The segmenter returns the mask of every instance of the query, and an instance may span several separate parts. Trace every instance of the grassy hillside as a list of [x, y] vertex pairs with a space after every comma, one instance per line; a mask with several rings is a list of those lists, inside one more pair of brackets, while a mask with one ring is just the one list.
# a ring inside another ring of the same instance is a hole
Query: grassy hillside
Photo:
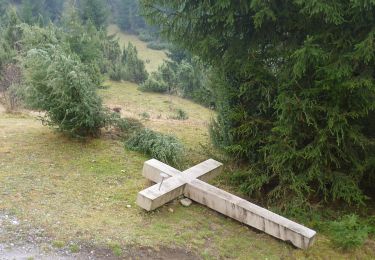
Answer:
[[121, 47], [128, 44], [130, 42], [135, 45], [138, 51], [140, 57], [145, 63], [146, 68], [148, 72], [156, 71], [159, 65], [161, 65], [164, 59], [168, 59], [164, 51], [153, 50], [148, 48], [146, 43], [138, 39], [137, 35], [132, 35], [121, 31], [117, 25], [111, 24], [107, 30], [109, 35], [115, 34], [118, 36]]
[[[188, 100], [172, 95], [164, 95], [153, 93], [142, 92], [137, 89], [137, 85], [129, 82], [120, 83], [116, 82], [108, 82], [104, 84], [110, 87], [100, 91], [101, 96], [103, 97], [107, 106], [112, 108], [118, 107], [122, 108], [121, 112], [123, 116], [136, 118], [142, 120], [145, 125], [154, 130], [174, 135], [183, 141], [186, 146], [195, 151], [199, 150], [201, 144], [206, 145], [209, 143], [208, 128], [209, 123], [214, 115], [214, 111], [210, 110]], [[178, 120], [172, 119], [176, 114], [176, 109], [182, 109], [187, 112], [189, 118], [186, 120]], [[149, 118], [145, 119], [145, 113]]]

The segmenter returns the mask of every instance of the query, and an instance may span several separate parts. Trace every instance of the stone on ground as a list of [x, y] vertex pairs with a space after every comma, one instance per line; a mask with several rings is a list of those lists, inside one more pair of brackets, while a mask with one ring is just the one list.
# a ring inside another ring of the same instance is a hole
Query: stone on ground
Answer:
[[188, 207], [192, 204], [192, 200], [191, 200], [188, 198], [184, 198], [180, 200], [180, 202], [183, 206]]

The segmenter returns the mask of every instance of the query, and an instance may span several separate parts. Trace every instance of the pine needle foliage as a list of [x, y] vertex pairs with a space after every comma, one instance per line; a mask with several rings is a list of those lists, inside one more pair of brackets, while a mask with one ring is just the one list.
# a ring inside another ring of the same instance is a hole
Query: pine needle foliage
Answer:
[[351, 215], [347, 215], [343, 217], [339, 220], [331, 222], [329, 228], [330, 234], [335, 245], [345, 250], [353, 249], [362, 246], [367, 239], [369, 234], [370, 228], [366, 225], [360, 222], [358, 216], [353, 214]]
[[134, 133], [135, 134], [127, 140], [126, 145], [129, 149], [140, 152], [142, 152], [150, 156], [163, 162], [171, 165], [178, 166], [181, 162], [182, 157], [184, 152], [184, 147], [178, 139], [172, 136], [156, 132], [149, 129], [145, 128], [141, 130]]
[[123, 49], [122, 58], [123, 71], [122, 75], [122, 79], [130, 81], [136, 83], [142, 83], [148, 78], [148, 74], [145, 68], [145, 66], [144, 61], [138, 58], [138, 52], [135, 46], [129, 42], [127, 47]]
[[174, 47], [169, 50], [168, 56], [169, 60], [164, 62], [163, 64], [159, 66], [157, 71], [151, 73], [150, 77], [140, 87], [140, 91], [175, 94], [194, 101], [208, 107], [214, 107], [214, 100], [213, 93], [210, 87], [210, 77], [211, 73], [210, 68], [206, 66], [196, 57], [183, 53], [178, 48]]
[[109, 14], [110, 14], [107, 3], [105, 1], [99, 0], [80, 0], [81, 17], [84, 22], [88, 22], [93, 23], [96, 28], [98, 29], [102, 29], [106, 27], [108, 20]]
[[375, 82], [375, 2], [359, 0], [344, 1], [340, 0], [251, 1], [232, 1], [228, 0], [208, 1], [141, 0], [142, 9], [150, 23], [160, 26], [163, 35], [217, 69], [214, 87], [218, 99], [217, 104], [218, 116], [211, 129], [214, 142], [234, 157], [248, 165], [237, 178], [237, 184], [250, 195], [261, 194], [282, 208], [307, 206], [309, 201], [342, 201], [349, 204], [361, 205], [366, 201], [366, 190], [374, 189], [374, 159], [375, 155], [374, 140]]
[[59, 29], [53, 26], [45, 28], [41, 28], [37, 26], [29, 26], [24, 24], [19, 27], [22, 28], [22, 38], [21, 43], [22, 49], [20, 52], [22, 64], [24, 72], [25, 84], [24, 94], [26, 102], [30, 107], [47, 112], [42, 119], [45, 124], [53, 127], [60, 131], [75, 137], [97, 136], [100, 132], [100, 128], [105, 126], [109, 119], [109, 113], [103, 108], [101, 98], [96, 94], [97, 84], [97, 78], [94, 71], [87, 65], [83, 63], [78, 55], [71, 51], [69, 44], [65, 45], [60, 42], [62, 36]]
[[95, 92], [96, 86], [87, 73], [84, 65], [80, 62], [78, 58], [56, 49], [51, 53], [45, 50], [39, 49], [31, 49], [25, 58], [26, 79], [28, 83], [27, 98], [31, 107], [46, 111], [46, 115], [43, 119], [44, 123], [51, 126], [57, 126], [58, 130], [78, 137], [93, 136], [98, 136], [101, 127], [105, 126], [106, 114], [103, 110], [101, 100]]

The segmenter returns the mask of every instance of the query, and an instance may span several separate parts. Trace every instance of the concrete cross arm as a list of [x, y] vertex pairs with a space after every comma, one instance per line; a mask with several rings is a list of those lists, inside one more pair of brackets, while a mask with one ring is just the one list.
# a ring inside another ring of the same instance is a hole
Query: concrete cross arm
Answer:
[[222, 163], [216, 161], [212, 159], [207, 160], [183, 172], [181, 172], [155, 159], [150, 160], [145, 162], [143, 169], [143, 176], [154, 182], [161, 182], [162, 180], [161, 173], [165, 173], [166, 175], [170, 176], [167, 180], [163, 181], [162, 185], [156, 184], [138, 193], [137, 200], [137, 204], [146, 210], [149, 211], [153, 210], [159, 207], [183, 194], [187, 182], [197, 178], [207, 180], [214, 177], [219, 174], [222, 168]]
[[171, 177], [173, 177], [178, 175], [182, 173], [178, 170], [166, 164], [155, 159], [152, 159], [145, 162], [143, 168], [142, 175], [148, 179], [156, 183], [158, 183], [162, 181], [161, 173], [165, 173]]
[[[141, 207], [148, 211], [153, 210], [178, 197], [184, 195], [189, 198], [234, 219], [253, 227], [282, 240], [289, 241], [297, 247], [305, 249], [312, 245], [316, 234], [315, 231], [301, 225], [247, 201], [204, 182], [220, 173], [222, 167], [221, 163], [211, 159], [201, 163], [183, 172], [181, 172], [159, 161], [153, 159], [145, 162], [143, 170], [143, 175], [152, 181], [161, 182], [138, 193], [137, 204]], [[164, 173], [166, 180], [160, 176], [160, 173]]]
[[162, 179], [160, 175], [161, 173], [165, 173], [171, 177], [178, 176], [182, 176], [181, 173], [186, 177], [194, 179], [199, 179], [205, 181], [207, 181], [217, 176], [221, 172], [223, 164], [213, 159], [209, 159], [205, 161], [182, 172], [166, 164], [155, 159], [152, 159], [145, 162], [143, 168], [143, 173], [142, 171], [143, 176], [152, 181], [156, 183], [160, 183]]

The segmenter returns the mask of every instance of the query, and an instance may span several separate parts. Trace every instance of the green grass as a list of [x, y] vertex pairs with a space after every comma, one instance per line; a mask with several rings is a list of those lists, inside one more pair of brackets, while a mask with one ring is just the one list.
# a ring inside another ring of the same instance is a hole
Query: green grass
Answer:
[[69, 246], [69, 249], [71, 253], [77, 253], [81, 250], [80, 249], [79, 245], [73, 244]]
[[120, 245], [116, 243], [109, 243], [109, 245], [108, 245], [112, 251], [115, 256], [120, 257], [122, 254], [122, 250]]
[[[367, 243], [363, 248], [350, 252], [342, 252], [336, 249], [331, 241], [325, 236], [319, 234], [315, 245], [307, 251], [296, 250], [290, 245], [272, 238], [265, 234], [255, 231], [202, 206], [195, 204], [185, 209], [176, 200], [155, 211], [147, 213], [135, 205], [136, 193], [147, 186], [147, 182], [141, 175], [142, 164], [147, 158], [143, 155], [125, 149], [120, 141], [104, 138], [81, 142], [68, 139], [50, 130], [32, 117], [0, 114], [0, 191], [0, 210], [12, 212], [22, 221], [28, 220], [34, 226], [43, 228], [52, 241], [65, 241], [75, 246], [72, 250], [79, 249], [79, 244], [93, 244], [99, 246], [117, 245], [110, 247], [115, 254], [121, 254], [121, 248], [131, 245], [142, 247], [182, 247], [195, 252], [206, 259], [228, 258], [245, 259], [315, 258], [333, 259], [368, 258], [375, 257], [373, 243]], [[146, 110], [156, 105], [162, 115], [162, 119], [155, 118], [155, 113], [151, 111], [151, 118], [146, 124], [163, 132], [173, 132], [186, 143], [208, 142], [207, 131], [204, 123], [211, 117], [212, 112], [191, 102], [173, 97], [170, 104], [165, 102], [170, 97], [151, 94], [144, 96], [137, 95], [136, 87], [131, 84], [111, 84], [111, 88], [101, 93], [109, 103], [114, 99], [126, 106], [126, 114], [139, 109]], [[189, 114], [189, 124], [179, 121], [168, 120], [169, 106], [177, 104], [183, 107]], [[129, 203], [132, 207], [126, 208]], [[139, 116], [137, 111], [134, 116]]]
[[[180, 139], [188, 149], [188, 153], [190, 157], [191, 163], [196, 163], [207, 158], [207, 153], [201, 146], [207, 146], [209, 142], [208, 128], [210, 121], [215, 114], [212, 110], [203, 107], [191, 101], [174, 96], [155, 93], [143, 92], [139, 91], [136, 84], [125, 82], [122, 83], [109, 81], [104, 84], [109, 87], [100, 90], [100, 95], [104, 98], [106, 106], [113, 107], [121, 107], [122, 116], [143, 119], [144, 112], [149, 116], [148, 120], [143, 122], [145, 126], [153, 130], [161, 132], [166, 134], [173, 135]], [[175, 114], [177, 109], [181, 108], [182, 106], [189, 116], [188, 120], [177, 120], [171, 119]]]
[[[110, 35], [116, 34], [118, 36], [121, 48], [125, 45], [127, 46], [129, 42], [136, 46], [140, 58], [145, 62], [145, 66], [148, 72], [156, 71], [159, 65], [163, 64], [163, 60], [167, 59], [167, 56], [164, 50], [153, 50], [147, 47], [147, 43], [142, 41], [135, 35], [128, 34], [120, 30], [120, 29], [117, 25], [111, 24], [113, 25], [108, 26], [107, 31]], [[149, 60], [149, 62], [145, 61]]]
[[65, 246], [65, 242], [63, 241], [53, 241], [52, 244], [53, 247], [60, 249], [64, 247]]

